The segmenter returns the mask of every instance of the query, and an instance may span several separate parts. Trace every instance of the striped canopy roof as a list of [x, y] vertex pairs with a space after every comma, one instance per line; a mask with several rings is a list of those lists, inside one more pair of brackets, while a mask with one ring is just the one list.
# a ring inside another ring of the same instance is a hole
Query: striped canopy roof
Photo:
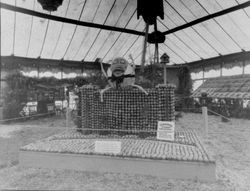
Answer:
[[234, 76], [220, 77], [206, 80], [198, 89], [196, 89], [192, 95], [192, 97], [201, 97], [201, 92], [206, 92], [208, 96], [208, 97], [215, 98], [223, 98], [246, 99], [250, 99], [250, 75], [237, 75], [239, 76]]
[[[48, 15], [60, 17], [102, 25], [116, 27], [140, 32], [138, 35], [77, 25], [48, 19], [21, 13], [14, 10], [10, 10], [2, 6], [1, 11], [1, 55], [4, 56], [10, 55], [33, 58], [39, 57], [49, 59], [83, 61], [94, 61], [98, 58], [102, 58], [107, 63], [112, 59], [119, 56], [128, 58], [131, 53], [137, 65], [141, 63], [141, 59], [144, 36], [139, 34], [145, 31], [145, 24], [142, 18], [138, 19], [136, 11], [137, 4], [137, 0], [64, 0], [62, 5], [54, 12], [50, 12], [44, 11], [39, 3], [35, 0], [1, 0], [1, 3], [23, 8]], [[244, 51], [250, 51], [250, 8], [246, 7], [242, 9], [204, 21], [175, 32], [167, 34], [165, 42], [159, 45], [159, 51], [160, 55], [166, 52], [170, 57], [170, 64], [180, 64]], [[166, 32], [199, 19], [235, 6], [248, 2], [247, 0], [163, 0], [164, 4], [164, 20], [158, 19], [158, 31]], [[154, 44], [148, 44], [146, 59], [147, 63], [151, 59], [154, 53]], [[153, 26], [150, 26], [149, 32], [153, 32]]]

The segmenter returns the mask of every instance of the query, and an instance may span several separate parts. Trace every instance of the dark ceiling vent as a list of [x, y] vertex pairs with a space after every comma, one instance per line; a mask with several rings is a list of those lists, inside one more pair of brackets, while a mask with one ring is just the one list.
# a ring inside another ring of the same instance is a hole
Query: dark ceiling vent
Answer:
[[145, 22], [151, 25], [156, 23], [157, 16], [159, 16], [163, 21], [164, 17], [164, 11], [163, 0], [137, 0], [137, 17], [139, 20], [139, 16], [142, 16]]
[[101, 62], [101, 58], [96, 58], [95, 61], [97, 63]]
[[147, 42], [150, 43], [154, 44], [157, 43], [164, 43], [165, 39], [165, 35], [161, 32], [159, 31], [155, 31], [153, 32], [149, 34], [148, 33], [148, 37]]
[[58, 7], [62, 5], [63, 0], [38, 0], [38, 1], [42, 6], [43, 9], [49, 11], [49, 12], [56, 11]]

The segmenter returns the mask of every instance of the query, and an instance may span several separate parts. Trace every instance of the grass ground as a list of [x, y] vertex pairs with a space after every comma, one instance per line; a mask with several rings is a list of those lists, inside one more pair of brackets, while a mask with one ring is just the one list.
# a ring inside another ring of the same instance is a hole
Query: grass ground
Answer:
[[[19, 147], [35, 141], [63, 131], [65, 130], [65, 119], [57, 117], [41, 119], [19, 123], [14, 123], [6, 125], [0, 125], [0, 189], [35, 189], [92, 190], [158, 190], [169, 190], [173, 191], [188, 190], [195, 190], [199, 191], [212, 190], [221, 191], [238, 190], [236, 191], [250, 190], [250, 184], [248, 181], [250, 177], [250, 120], [233, 119], [230, 123], [222, 123], [219, 117], [209, 116], [209, 136], [203, 140], [207, 148], [216, 160], [216, 175], [217, 179], [215, 183], [210, 183], [195, 181], [187, 181], [161, 178], [157, 177], [128, 174], [82, 172], [78, 171], [62, 170], [41, 169], [35, 168], [24, 168], [18, 165], [18, 151]], [[199, 134], [202, 134], [202, 119], [200, 114], [184, 114], [176, 123], [177, 128], [187, 128], [196, 129]]]

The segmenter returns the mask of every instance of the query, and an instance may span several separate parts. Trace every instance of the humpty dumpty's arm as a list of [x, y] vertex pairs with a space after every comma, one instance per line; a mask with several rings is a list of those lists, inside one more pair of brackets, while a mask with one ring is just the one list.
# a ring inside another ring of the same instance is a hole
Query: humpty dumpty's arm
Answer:
[[[108, 79], [108, 76], [104, 69], [103, 64], [103, 62], [101, 58], [99, 62], [100, 62], [102, 72], [105, 78]], [[112, 85], [110, 81], [108, 80], [109, 85], [112, 87]]]
[[107, 74], [104, 69], [103, 64], [103, 62], [101, 58], [99, 61], [100, 63], [102, 72], [106, 79], [107, 78], [108, 78]]
[[111, 87], [107, 87], [107, 88], [101, 90], [100, 93], [100, 97], [102, 103], [103, 101], [103, 94], [110, 89], [111, 89]]
[[129, 58], [131, 59], [133, 68], [135, 69], [135, 65], [134, 60], [131, 54], [129, 54]]
[[[103, 94], [110, 89], [111, 89], [112, 85], [110, 81], [108, 80], [109, 86], [111, 87], [108, 87], [100, 91], [101, 98], [101, 102], [103, 102]], [[108, 79], [108, 75], [107, 74], [104, 69], [102, 59], [100, 59], [100, 63], [102, 72], [106, 79]]]
[[140, 90], [147, 95], [149, 94], [144, 88], [138, 85], [134, 84], [133, 84], [130, 86], [138, 88]]

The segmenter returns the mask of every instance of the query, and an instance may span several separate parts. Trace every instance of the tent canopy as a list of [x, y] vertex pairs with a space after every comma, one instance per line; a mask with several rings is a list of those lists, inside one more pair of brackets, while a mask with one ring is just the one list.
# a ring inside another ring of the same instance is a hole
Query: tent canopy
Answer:
[[[124, 57], [128, 59], [130, 53], [133, 57], [136, 64], [140, 64], [144, 37], [141, 33], [145, 31], [145, 24], [142, 18], [138, 19], [136, 14], [137, 0], [64, 0], [62, 5], [54, 12], [50, 12], [44, 11], [39, 3], [35, 0], [2, 0], [0, 2], [46, 14], [85, 22], [137, 31], [138, 35], [77, 25], [51, 20], [44, 18], [29, 15], [1, 8], [1, 56], [6, 56], [11, 55], [32, 58], [38, 58], [79, 61], [94, 61], [98, 58], [102, 58], [107, 63], [115, 57]], [[165, 42], [159, 45], [159, 54], [161, 55], [166, 52], [170, 57], [170, 64], [181, 64], [239, 52], [246, 51], [250, 51], [250, 6], [194, 25], [179, 31], [173, 33], [167, 34]], [[248, 1], [244, 0], [164, 0], [164, 20], [158, 19], [158, 30], [164, 32], [189, 23], [198, 19], [241, 4]], [[147, 64], [153, 58], [154, 50], [154, 44], [148, 44], [146, 58]], [[151, 25], [149, 32], [154, 31]]]

